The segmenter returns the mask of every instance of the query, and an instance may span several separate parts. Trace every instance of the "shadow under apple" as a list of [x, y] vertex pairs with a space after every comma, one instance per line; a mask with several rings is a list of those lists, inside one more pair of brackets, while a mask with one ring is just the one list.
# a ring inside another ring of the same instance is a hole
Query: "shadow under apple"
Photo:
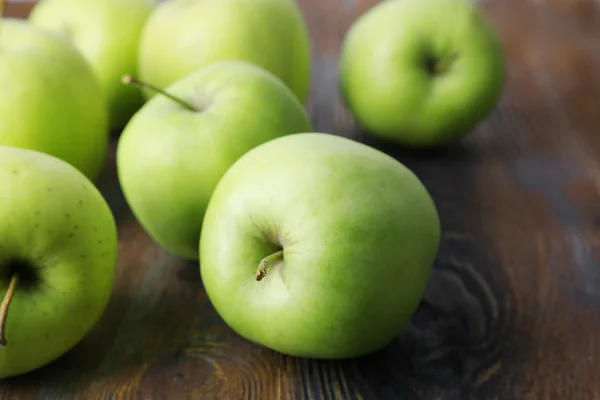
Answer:
[[390, 155], [409, 167], [413, 164], [420, 162], [433, 162], [437, 163], [452, 162], [459, 162], [463, 163], [470, 162], [481, 156], [477, 151], [468, 145], [469, 136], [463, 140], [442, 145], [423, 147], [412, 147], [403, 145], [386, 139], [380, 138], [364, 130], [359, 130], [357, 136], [357, 140], [363, 143], [386, 153]]
[[101, 193], [108, 204], [118, 224], [128, 215], [131, 213], [120, 184], [118, 178], [116, 160], [116, 152], [118, 144], [118, 138], [111, 138], [108, 149], [104, 167], [101, 173], [94, 183]]

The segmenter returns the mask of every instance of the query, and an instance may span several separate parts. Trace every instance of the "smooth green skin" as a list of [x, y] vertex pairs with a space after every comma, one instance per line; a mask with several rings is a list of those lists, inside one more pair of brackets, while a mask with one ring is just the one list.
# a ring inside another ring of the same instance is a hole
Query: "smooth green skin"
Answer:
[[117, 258], [117, 233], [115, 221], [109, 207], [92, 182], [68, 163], [49, 155], [31, 150], [0, 146], [0, 241], [0, 299], [5, 297], [10, 277], [7, 264], [18, 259], [31, 263], [39, 285], [26, 287], [23, 279], [19, 283], [7, 314], [6, 336], [7, 346], [0, 349], [0, 378], [23, 374], [48, 364], [68, 351], [88, 333], [101, 317], [112, 292]]
[[[459, 141], [490, 113], [499, 100], [505, 83], [505, 65], [502, 45], [494, 30], [477, 8], [467, 1], [459, 0], [388, 0], [378, 4], [361, 16], [349, 29], [343, 43], [340, 62], [340, 88], [347, 105], [363, 128], [375, 136], [411, 147], [441, 146]], [[434, 76], [426, 68], [427, 60], [433, 56], [447, 64], [444, 71]]]
[[198, 245], [204, 212], [214, 189], [222, 175], [243, 154], [254, 147], [274, 138], [288, 134], [313, 130], [309, 118], [304, 108], [288, 87], [271, 73], [250, 63], [238, 61], [221, 61], [194, 72], [167, 88], [167, 92], [195, 105], [200, 112], [189, 110], [163, 95], [152, 98], [132, 119], [121, 135], [117, 150], [117, 168], [122, 189], [133, 213], [149, 235], [166, 250], [178, 256], [192, 260], [198, 260]]
[[95, 180], [103, 167], [109, 139], [108, 116], [102, 89], [91, 68], [79, 51], [70, 43], [56, 34], [22, 20], [2, 18], [0, 25], [0, 144], [41, 151], [65, 160], [80, 170], [91, 180]]
[[[199, 68], [220, 60], [241, 60], [251, 62], [268, 70], [283, 80], [304, 104], [308, 95], [310, 80], [310, 45], [308, 31], [301, 13], [294, 0], [170, 0], [159, 4], [148, 20], [140, 42], [139, 61], [140, 78], [162, 88]], [[154, 93], [146, 91], [149, 98]]]
[[90, 63], [103, 87], [108, 104], [112, 130], [121, 130], [131, 117], [143, 104], [145, 100], [140, 90], [135, 87], [123, 85], [120, 80], [125, 73], [137, 76], [137, 65], [138, 47], [142, 29], [155, 4], [154, 0], [42, 0], [36, 4], [29, 17], [29, 21], [59, 33], [70, 39]]
[[[373, 148], [345, 138], [322, 133], [302, 133], [273, 140], [250, 151], [231, 167], [217, 186], [207, 210], [200, 241], [200, 271], [206, 293], [223, 320], [242, 337], [281, 353], [294, 356], [328, 359], [357, 357], [377, 351], [391, 342], [413, 315], [425, 290], [440, 239], [440, 224], [436, 208], [429, 194], [415, 175], [396, 160]], [[284, 261], [272, 265], [263, 280], [255, 281], [255, 274], [261, 259], [283, 248]]]

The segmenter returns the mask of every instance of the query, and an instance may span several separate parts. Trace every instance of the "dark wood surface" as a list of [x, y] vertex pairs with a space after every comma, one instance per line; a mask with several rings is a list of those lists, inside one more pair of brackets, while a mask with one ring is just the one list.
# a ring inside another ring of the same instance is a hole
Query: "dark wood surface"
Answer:
[[[118, 187], [114, 169], [114, 144], [100, 186], [119, 220], [120, 248], [118, 277], [111, 303], [96, 329], [77, 347], [53, 364], [25, 376], [0, 382], [0, 399], [407, 399], [582, 400], [600, 399], [600, 3], [594, 0], [495, 0], [479, 3], [502, 35], [508, 59], [508, 85], [498, 109], [460, 145], [446, 151], [410, 153], [370, 139], [361, 133], [340, 101], [336, 86], [337, 56], [343, 34], [355, 18], [374, 4], [375, 0], [300, 0], [312, 36], [314, 72], [309, 110], [317, 130], [348, 136], [389, 152], [414, 170], [430, 190], [440, 212], [444, 233], [435, 271], [424, 300], [410, 327], [391, 346], [372, 356], [346, 362], [326, 362], [286, 357], [245, 342], [226, 327], [208, 302], [199, 279], [198, 266], [167, 255], [153, 244], [129, 212]], [[28, 5], [7, 2], [6, 15], [26, 16]]]

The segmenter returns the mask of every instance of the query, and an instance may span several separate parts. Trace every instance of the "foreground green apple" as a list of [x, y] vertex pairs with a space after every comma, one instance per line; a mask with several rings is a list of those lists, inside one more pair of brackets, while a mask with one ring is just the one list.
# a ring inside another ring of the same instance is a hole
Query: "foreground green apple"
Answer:
[[0, 24], [0, 144], [41, 151], [63, 159], [77, 168], [93, 181], [102, 169], [106, 155], [109, 135], [107, 110], [101, 86], [91, 68], [79, 51], [70, 43], [58, 35], [22, 20], [2, 18]]
[[[310, 46], [308, 32], [301, 13], [293, 0], [170, 0], [158, 5], [148, 20], [144, 29], [140, 46], [139, 64], [140, 78], [159, 86], [164, 87], [192, 72], [215, 61], [235, 59], [251, 62], [266, 69], [284, 81], [303, 103], [307, 98], [310, 76]], [[152, 91], [147, 91], [148, 96], [152, 95]]]
[[340, 63], [340, 84], [343, 97], [359, 123], [368, 133], [409, 146], [440, 146], [457, 141], [469, 133], [496, 106], [504, 86], [505, 68], [502, 46], [493, 28], [473, 3], [461, 0], [388, 0], [375, 6], [359, 18], [349, 30], [344, 40]]
[[110, 112], [111, 127], [115, 130], [121, 129], [145, 101], [138, 88], [121, 85], [121, 77], [125, 74], [137, 74], [137, 61], [139, 40], [144, 23], [154, 7], [155, 0], [41, 0], [34, 7], [29, 17], [29, 21], [62, 34], [72, 41], [90, 63], [104, 88]]
[[206, 293], [217, 311], [226, 323], [246, 339], [288, 355], [319, 358], [348, 358], [371, 353], [389, 344], [411, 318], [422, 297], [439, 244], [440, 224], [436, 208], [426, 189], [412, 172], [394, 159], [377, 150], [349, 139], [322, 133], [302, 133], [272, 140], [246, 153], [226, 173], [215, 190], [206, 213], [200, 241], [200, 270]]
[[65, 353], [81, 340], [99, 320], [111, 295], [115, 272], [117, 248], [117, 236], [116, 225], [110, 209], [102, 196], [88, 179], [71, 165], [55, 157], [39, 152], [7, 146], [0, 146], [0, 252], [0, 301], [2, 305], [0, 313], [0, 378], [26, 373], [49, 363]]
[[288, 87], [271, 73], [250, 63], [238, 61], [220, 61], [201, 69], [183, 78], [165, 90], [176, 99], [161, 95], [153, 98], [134, 116], [121, 135], [117, 151], [117, 164], [120, 183], [127, 201], [140, 223], [154, 240], [171, 253], [192, 260], [198, 259], [198, 244], [204, 212], [215, 186], [230, 165], [248, 150], [271, 139], [288, 134], [312, 130], [311, 124], [304, 108]]

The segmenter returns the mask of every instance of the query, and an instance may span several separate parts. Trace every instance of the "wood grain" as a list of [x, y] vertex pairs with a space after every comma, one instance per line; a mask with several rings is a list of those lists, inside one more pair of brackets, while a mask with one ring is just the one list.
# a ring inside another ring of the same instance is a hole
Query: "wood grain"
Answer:
[[[355, 18], [377, 2], [372, 0], [299, 0], [311, 32], [314, 68], [309, 109], [317, 130], [347, 136], [386, 151], [405, 163], [423, 180], [439, 208], [444, 234], [434, 273], [422, 305], [409, 326], [392, 345], [377, 354], [352, 361], [330, 362], [285, 357], [244, 341], [227, 328], [206, 299], [196, 265], [172, 257], [153, 244], [130, 213], [120, 191], [114, 169], [114, 142], [99, 186], [119, 220], [120, 250], [117, 281], [110, 306], [95, 330], [72, 351], [54, 363], [28, 375], [0, 382], [0, 399], [417, 399], [588, 400], [600, 398], [600, 121], [600, 3], [592, 0], [494, 0], [478, 2], [502, 36], [508, 60], [508, 84], [498, 109], [460, 145], [438, 152], [410, 152], [370, 138], [362, 132], [341, 102], [337, 88], [337, 56], [344, 33]], [[6, 15], [26, 17], [30, 5], [8, 1]]]

